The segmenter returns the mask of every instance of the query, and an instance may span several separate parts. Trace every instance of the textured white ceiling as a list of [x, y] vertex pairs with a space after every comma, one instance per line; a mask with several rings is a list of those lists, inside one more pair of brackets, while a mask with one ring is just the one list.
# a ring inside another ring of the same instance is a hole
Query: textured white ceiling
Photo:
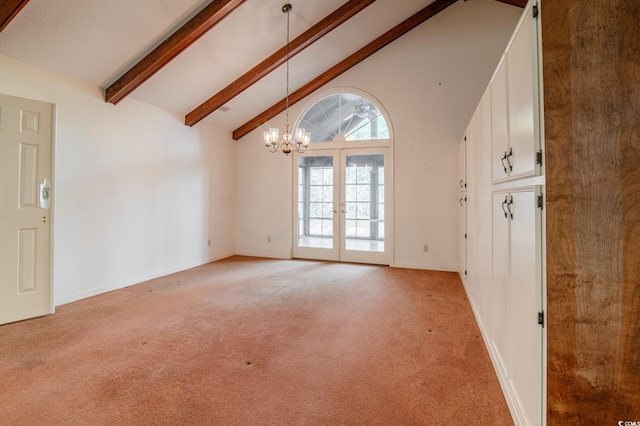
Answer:
[[201, 0], [31, 0], [0, 34], [0, 54], [100, 86], [114, 80], [165, 35], [203, 5]]
[[[0, 35], [0, 54], [72, 77], [105, 89], [135, 63], [211, 1], [197, 0], [31, 0]], [[183, 115], [189, 112], [284, 45], [286, 40], [286, 16], [281, 9], [286, 0], [246, 0], [243, 4], [129, 96]], [[291, 91], [295, 90], [435, 0], [378, 0], [363, 11], [291, 60]], [[216, 111], [206, 119], [229, 130], [235, 129], [284, 97], [285, 91], [285, 73], [283, 66], [228, 103], [229, 112]], [[288, 0], [294, 6], [291, 15], [291, 38], [296, 37], [346, 2], [346, 0]]]

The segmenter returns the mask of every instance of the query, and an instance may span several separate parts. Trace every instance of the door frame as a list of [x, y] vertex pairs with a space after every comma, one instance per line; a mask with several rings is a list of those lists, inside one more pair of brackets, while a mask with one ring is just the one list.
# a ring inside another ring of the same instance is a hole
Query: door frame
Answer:
[[[388, 146], [382, 147], [350, 147], [326, 149], [309, 150], [302, 154], [294, 152], [293, 164], [292, 231], [292, 258], [300, 258], [373, 264], [392, 265], [394, 256], [394, 186], [393, 182], [394, 172], [393, 167], [394, 161], [392, 148]], [[345, 236], [346, 218], [344, 211], [345, 196], [344, 191], [346, 180], [343, 170], [348, 155], [375, 155], [377, 154], [384, 155], [385, 181], [385, 225], [384, 252], [346, 250], [346, 240]], [[312, 156], [333, 156], [334, 165], [333, 210], [334, 214], [333, 231], [333, 249], [298, 247], [299, 226], [298, 209], [298, 176], [299, 158]]]
[[[48, 303], [48, 307], [42, 310], [34, 316], [33, 313], [14, 320], [9, 320], [9, 322], [20, 321], [49, 314], [55, 314], [54, 269], [54, 239], [56, 200], [56, 167], [57, 135], [58, 105], [54, 103], [2, 93], [2, 96], [16, 99], [23, 102], [39, 103], [42, 108], [36, 108], [36, 111], [46, 111], [48, 116], [45, 122], [50, 121], [47, 131], [48, 132], [49, 146], [48, 165], [49, 167], [48, 176], [38, 176], [39, 184], [45, 177], [50, 180], [49, 193], [49, 204], [47, 209], [48, 235], [48, 260], [45, 268], [48, 272], [48, 279], [44, 283], [48, 288], [48, 297], [45, 299]], [[38, 209], [42, 209], [41, 204], [41, 199], [38, 204]]]
[[[340, 216], [339, 212], [340, 194], [340, 149], [321, 149], [319, 150], [308, 150], [304, 153], [294, 153], [293, 162], [293, 186], [292, 209], [292, 258], [300, 258], [321, 260], [340, 261], [340, 247], [338, 238], [340, 234]], [[299, 232], [298, 203], [298, 191], [299, 181], [298, 177], [299, 159], [307, 157], [327, 157], [329, 156], [333, 157], [333, 238], [332, 236], [333, 248], [327, 248], [303, 247], [298, 246]]]

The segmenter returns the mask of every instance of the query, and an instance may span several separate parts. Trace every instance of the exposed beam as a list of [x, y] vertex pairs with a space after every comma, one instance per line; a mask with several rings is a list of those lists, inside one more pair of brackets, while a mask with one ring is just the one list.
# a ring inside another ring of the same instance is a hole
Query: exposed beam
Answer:
[[[289, 95], [289, 106], [293, 105], [376, 52], [451, 5], [458, 0], [437, 0], [398, 25], [339, 63]], [[286, 109], [286, 99], [282, 100], [240, 127], [233, 132], [233, 139], [237, 140], [263, 124]]]
[[507, 4], [523, 8], [525, 7], [528, 1], [529, 0], [496, 0], [498, 1]]
[[14, 19], [21, 10], [28, 2], [30, 0], [3, 0], [0, 3], [0, 32]]
[[202, 10], [123, 75], [105, 90], [105, 101], [116, 104], [147, 80], [179, 54], [213, 27], [237, 7], [246, 0], [214, 0]]
[[[286, 45], [249, 71], [185, 116], [185, 125], [192, 126], [197, 123], [274, 70], [286, 61], [287, 46]], [[291, 58], [374, 2], [376, 0], [349, 0], [349, 1], [295, 39], [291, 41], [289, 46]]]

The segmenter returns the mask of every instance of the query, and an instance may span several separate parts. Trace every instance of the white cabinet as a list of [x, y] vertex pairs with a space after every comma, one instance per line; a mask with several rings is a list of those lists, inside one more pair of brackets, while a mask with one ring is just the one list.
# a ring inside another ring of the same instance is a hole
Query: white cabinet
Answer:
[[458, 199], [459, 206], [458, 215], [459, 230], [458, 235], [459, 235], [458, 248], [458, 262], [460, 275], [463, 281], [466, 281], [467, 271], [467, 220], [467, 195], [464, 193], [460, 193]]
[[537, 206], [541, 187], [525, 187], [504, 191], [494, 192], [492, 196], [493, 258], [493, 294], [494, 318], [491, 333], [491, 349], [497, 362], [501, 380], [508, 388], [507, 395], [515, 412], [519, 424], [526, 425], [540, 424], [542, 397], [542, 326], [539, 322], [539, 314], [542, 310], [541, 237], [541, 208]]
[[467, 133], [467, 174], [468, 186], [466, 194], [466, 242], [467, 246], [466, 267], [466, 288], [477, 315], [484, 322], [490, 324], [493, 312], [491, 293], [492, 272], [491, 249], [491, 188], [491, 113], [490, 90], [487, 88], [471, 120]]
[[543, 312], [542, 258], [544, 239], [542, 231], [542, 211], [538, 204], [538, 197], [544, 189], [544, 169], [538, 165], [539, 137], [536, 28], [538, 24], [531, 16], [534, 2], [530, 1], [478, 107], [475, 112], [459, 146], [458, 168], [459, 235], [458, 239], [460, 275], [492, 360], [511, 413], [516, 425], [543, 425], [544, 329], [538, 322], [538, 314]]
[[538, 100], [537, 45], [536, 21], [529, 7], [525, 12], [524, 19], [518, 29], [507, 54], [509, 137], [510, 148], [508, 153], [511, 166], [510, 177], [521, 177], [536, 174], [536, 153], [539, 148], [539, 136], [536, 131], [538, 119], [537, 114]]
[[538, 103], [539, 97], [537, 63], [537, 25], [531, 3], [526, 8], [499, 66], [491, 82], [492, 100], [492, 128], [493, 132], [492, 143], [493, 183], [540, 174], [540, 145]]
[[510, 170], [507, 160], [507, 156], [509, 149], [509, 139], [507, 95], [507, 66], [504, 55], [495, 73], [490, 86], [491, 98], [491, 116], [492, 138], [491, 142], [492, 150], [492, 181], [499, 181], [508, 178]]
[[467, 268], [467, 179], [468, 172], [467, 165], [468, 135], [471, 125], [470, 124], [458, 145], [458, 202], [459, 206], [458, 211], [458, 233], [459, 237], [458, 244], [458, 260], [459, 272], [462, 280], [466, 282]]
[[466, 155], [466, 151], [467, 147], [466, 145], [467, 135], [465, 134], [461, 140], [458, 145], [458, 191], [462, 192], [466, 191], [467, 185], [467, 178]]

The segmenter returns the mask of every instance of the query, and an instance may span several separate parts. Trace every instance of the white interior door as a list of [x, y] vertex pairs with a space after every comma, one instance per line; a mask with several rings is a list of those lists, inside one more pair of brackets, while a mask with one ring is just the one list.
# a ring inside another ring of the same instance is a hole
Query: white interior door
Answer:
[[385, 225], [391, 222], [392, 191], [391, 178], [392, 174], [389, 148], [372, 148], [368, 149], [317, 150], [294, 156], [295, 170], [294, 177], [294, 230], [293, 257], [368, 263], [391, 264], [390, 228]]
[[51, 258], [50, 254], [51, 236], [50, 206], [51, 180], [52, 104], [4, 95], [0, 95], [0, 324], [12, 322], [43, 315], [53, 312], [51, 284]]

